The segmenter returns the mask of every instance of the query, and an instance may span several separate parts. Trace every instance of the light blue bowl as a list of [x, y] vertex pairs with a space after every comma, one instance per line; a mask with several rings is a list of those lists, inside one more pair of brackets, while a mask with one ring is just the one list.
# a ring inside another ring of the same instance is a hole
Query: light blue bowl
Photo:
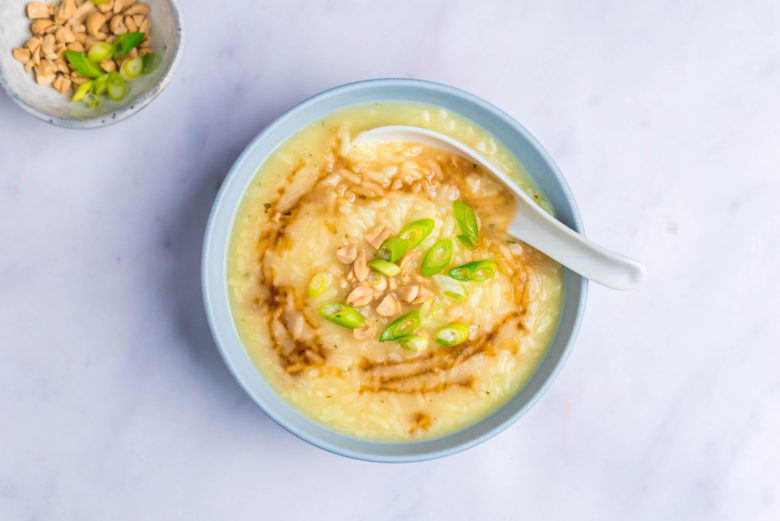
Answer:
[[509, 426], [529, 410], [551, 383], [566, 359], [576, 337], [584, 310], [587, 286], [586, 280], [566, 269], [565, 277], [565, 297], [559, 328], [546, 356], [533, 376], [519, 392], [499, 410], [478, 423], [448, 436], [427, 441], [404, 443], [385, 443], [366, 441], [333, 431], [300, 413], [281, 398], [261, 376], [242, 345], [231, 315], [226, 282], [228, 244], [235, 214], [246, 189], [259, 167], [278, 146], [302, 127], [344, 107], [375, 102], [397, 101], [416, 102], [443, 107], [480, 125], [506, 146], [520, 160], [553, 205], [558, 219], [582, 234], [581, 219], [573, 197], [560, 171], [538, 142], [518, 123], [501, 110], [474, 96], [448, 86], [419, 80], [381, 79], [358, 82], [334, 88], [312, 97], [288, 111], [259, 134], [242, 153], [229, 172], [215, 201], [206, 230], [202, 263], [202, 281], [205, 306], [212, 333], [228, 367], [247, 393], [274, 421], [293, 434], [318, 447], [347, 457], [380, 462], [411, 462], [447, 456], [483, 442]]

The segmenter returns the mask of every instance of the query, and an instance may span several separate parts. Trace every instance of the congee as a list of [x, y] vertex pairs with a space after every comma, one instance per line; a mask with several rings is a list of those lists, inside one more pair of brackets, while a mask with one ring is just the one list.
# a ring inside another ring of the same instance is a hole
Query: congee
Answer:
[[281, 396], [300, 411], [324, 425], [351, 436], [378, 441], [414, 441], [438, 437], [469, 426], [494, 411], [517, 393], [539, 365], [556, 331], [564, 290], [561, 266], [505, 232], [515, 213], [514, 199], [490, 174], [460, 156], [422, 144], [393, 142], [354, 145], [351, 140], [364, 129], [393, 124], [417, 125], [442, 132], [480, 151], [549, 211], [550, 207], [517, 160], [491, 136], [471, 122], [437, 107], [404, 103], [382, 103], [343, 109], [299, 131], [267, 158], [248, 187], [235, 219], [228, 255], [228, 287], [235, 325], [254, 364]]

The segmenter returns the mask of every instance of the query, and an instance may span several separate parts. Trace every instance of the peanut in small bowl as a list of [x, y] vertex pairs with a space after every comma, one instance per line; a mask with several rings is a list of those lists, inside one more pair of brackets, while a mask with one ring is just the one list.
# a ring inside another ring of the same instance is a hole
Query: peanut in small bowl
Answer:
[[[39, 119], [61, 127], [84, 129], [109, 125], [130, 116], [151, 102], [169, 83], [179, 62], [183, 46], [183, 32], [180, 13], [175, 0], [112, 0], [102, 3], [85, 0], [61, 0], [50, 4], [17, 0], [0, 0], [0, 83], [8, 95], [22, 108]], [[114, 55], [94, 63], [104, 82], [109, 72], [116, 81], [110, 97], [107, 86], [101, 86], [101, 92], [92, 97], [96, 89], [89, 89], [88, 101], [72, 101], [81, 86], [98, 78], [78, 74], [65, 52], [72, 58], [85, 57], [96, 43], [107, 42], [106, 47], [119, 47], [128, 43], [130, 33], [144, 33], [144, 38], [134, 42], [131, 52], [116, 59]], [[131, 57], [146, 55], [148, 64], [152, 53], [159, 57], [159, 65], [148, 67], [146, 72], [132, 71], [133, 79], [125, 75], [121, 68]]]

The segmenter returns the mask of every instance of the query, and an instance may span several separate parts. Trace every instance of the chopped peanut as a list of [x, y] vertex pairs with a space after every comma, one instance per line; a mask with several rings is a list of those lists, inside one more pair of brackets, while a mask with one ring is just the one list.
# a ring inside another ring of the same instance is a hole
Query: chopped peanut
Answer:
[[107, 59], [99, 63], [100, 67], [104, 69], [107, 72], [112, 72], [117, 70], [117, 68], [116, 64], [113, 60], [109, 59]]
[[397, 292], [398, 296], [404, 301], [410, 304], [414, 302], [418, 295], [420, 290], [420, 286], [412, 285], [414, 286], [405, 286], [398, 289]]
[[31, 57], [31, 53], [29, 49], [17, 48], [12, 51], [13, 57], [18, 61], [24, 64], [30, 61]]
[[41, 60], [41, 64], [34, 66], [36, 84], [37, 83], [40, 85], [46, 85], [50, 84], [54, 81], [55, 77], [55, 71], [54, 67], [51, 63], [46, 60]]
[[42, 41], [39, 37], [35, 36], [34, 36], [28, 40], [25, 44], [25, 47], [29, 49], [32, 52], [41, 45]]
[[27, 4], [26, 9], [27, 17], [30, 19], [37, 19], [48, 18], [50, 14], [48, 5], [41, 2], [31, 2]]
[[[105, 33], [101, 32], [101, 27], [106, 21], [106, 16], [99, 12], [94, 12], [88, 16], [86, 20], [86, 24], [87, 32], [92, 36], [96, 38], [104, 38], [106, 37]], [[112, 32], [116, 33], [112, 27]]]
[[65, 0], [61, 2], [58, 13], [59, 18], [67, 20], [71, 18], [75, 15], [76, 9], [75, 4], [73, 0]]
[[124, 18], [121, 14], [117, 14], [112, 17], [110, 23], [110, 29], [112, 33], [117, 35], [126, 33], [128, 30], [124, 22]]
[[96, 10], [96, 6], [90, 1], [86, 1], [76, 9], [72, 17], [72, 19], [80, 22], [88, 15]]
[[101, 4], [97, 4], [96, 6], [98, 10], [102, 13], [108, 13], [112, 12], [113, 8], [113, 6], [112, 2], [106, 2], [108, 3]]
[[129, 32], [137, 32], [138, 30], [138, 26], [132, 16], [125, 16], [124, 21], [125, 26], [127, 27]]
[[74, 42], [76, 38], [73, 32], [69, 28], [65, 27], [61, 27], [55, 32], [55, 37], [58, 42], [62, 42], [69, 43]]
[[150, 10], [148, 4], [141, 2], [136, 2], [128, 8], [124, 13], [130, 15], [141, 14], [145, 14], [143, 15], [149, 14]]
[[384, 276], [371, 270], [367, 278], [367, 282], [372, 286], [375, 291], [382, 292], [386, 290], [388, 285], [387, 280]]
[[47, 29], [53, 25], [52, 21], [48, 19], [39, 19], [31, 24], [31, 30], [34, 34], [39, 35], [43, 34]]
[[114, 0], [113, 13], [117, 14], [121, 12], [133, 4], [135, 0]]
[[364, 239], [376, 249], [379, 249], [381, 246], [390, 235], [388, 230], [384, 226], [380, 224], [372, 230], [364, 235]]
[[344, 264], [349, 264], [355, 261], [357, 254], [357, 247], [353, 245], [348, 245], [337, 249], [336, 256], [338, 261]]
[[402, 269], [400, 276], [402, 280], [406, 281], [411, 274], [413, 267], [412, 261], [416, 254], [416, 250], [408, 250], [399, 261], [399, 265]]
[[365, 340], [371, 337], [375, 334], [376, 329], [374, 323], [369, 320], [366, 320], [363, 326], [352, 330], [353, 336], [356, 340]]
[[419, 291], [417, 296], [412, 303], [415, 304], [421, 304], [429, 299], [434, 297], [434, 294], [429, 288], [421, 286], [419, 287]]
[[55, 50], [55, 43], [56, 43], [54, 35], [48, 34], [43, 39], [41, 47], [41, 51], [45, 58], [52, 60], [57, 58]]
[[366, 259], [365, 253], [361, 248], [357, 254], [356, 258], [353, 265], [353, 271], [357, 280], [363, 282], [367, 278], [370, 271]]
[[373, 289], [366, 283], [361, 283], [352, 290], [347, 297], [347, 303], [356, 306], [364, 306], [370, 304], [374, 297]]
[[396, 315], [400, 313], [401, 309], [401, 305], [396, 298], [392, 295], [386, 295], [377, 307], [376, 310], [377, 314], [384, 317], [391, 317]]

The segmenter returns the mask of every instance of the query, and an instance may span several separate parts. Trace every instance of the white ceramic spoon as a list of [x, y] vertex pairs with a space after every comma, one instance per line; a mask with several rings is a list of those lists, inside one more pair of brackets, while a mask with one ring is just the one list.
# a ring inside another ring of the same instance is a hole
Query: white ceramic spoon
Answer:
[[563, 224], [542, 209], [505, 174], [476, 151], [441, 133], [413, 126], [382, 126], [363, 132], [354, 139], [354, 144], [382, 141], [416, 142], [437, 147], [462, 156], [478, 164], [498, 178], [515, 196], [517, 203], [517, 214], [507, 230], [513, 235], [549, 256], [573, 271], [595, 282], [614, 289], [628, 290], [640, 286], [646, 278], [646, 269], [641, 263], [610, 251], [586, 239]]

